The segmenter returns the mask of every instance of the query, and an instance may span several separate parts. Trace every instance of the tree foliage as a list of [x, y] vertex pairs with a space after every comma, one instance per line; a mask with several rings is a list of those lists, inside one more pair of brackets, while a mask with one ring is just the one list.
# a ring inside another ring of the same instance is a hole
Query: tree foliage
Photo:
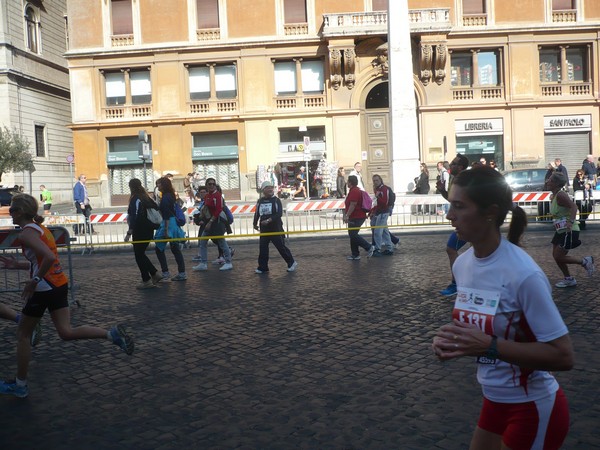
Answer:
[[11, 130], [6, 127], [0, 129], [0, 182], [4, 173], [11, 172], [15, 172], [27, 170], [34, 170], [32, 156], [29, 150], [30, 145], [29, 141], [15, 130]]

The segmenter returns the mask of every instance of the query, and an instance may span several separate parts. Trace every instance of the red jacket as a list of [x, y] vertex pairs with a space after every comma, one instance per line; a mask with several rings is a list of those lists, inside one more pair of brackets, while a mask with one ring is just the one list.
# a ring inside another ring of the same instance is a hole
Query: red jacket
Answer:
[[212, 217], [216, 220], [218, 220], [220, 214], [223, 210], [223, 198], [221, 193], [217, 189], [213, 193], [209, 192], [206, 195], [204, 199], [204, 203], [208, 208], [210, 212]]
[[389, 204], [389, 189], [386, 185], [382, 184], [375, 191], [376, 202], [371, 210], [371, 214], [374, 215], [383, 213], [387, 213], [389, 210], [388, 202]]
[[347, 212], [351, 203], [356, 202], [355, 209], [349, 217], [349, 219], [362, 219], [366, 218], [366, 212], [362, 208], [362, 191], [357, 187], [352, 187], [348, 193], [345, 200], [345, 208]]

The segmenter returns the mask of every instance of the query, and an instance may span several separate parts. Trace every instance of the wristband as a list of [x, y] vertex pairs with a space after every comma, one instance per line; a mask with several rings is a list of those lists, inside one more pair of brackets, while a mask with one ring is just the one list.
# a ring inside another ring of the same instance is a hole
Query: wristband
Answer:
[[497, 337], [496, 335], [492, 335], [492, 339], [491, 343], [489, 347], [486, 351], [485, 353], [485, 357], [491, 359], [491, 360], [495, 360], [499, 358], [499, 353], [497, 347]]
[[41, 281], [42, 279], [38, 276], [34, 276], [33, 278], [32, 276], [32, 280], [36, 283], [42, 282]]

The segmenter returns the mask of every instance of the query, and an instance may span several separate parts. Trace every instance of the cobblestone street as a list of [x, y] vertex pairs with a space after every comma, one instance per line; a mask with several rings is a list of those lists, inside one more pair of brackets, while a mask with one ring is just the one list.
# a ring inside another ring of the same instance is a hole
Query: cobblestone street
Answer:
[[[401, 245], [395, 256], [348, 261], [349, 245], [347, 237], [291, 239], [289, 246], [300, 265], [296, 273], [287, 273], [285, 264], [272, 247], [269, 274], [255, 275], [258, 243], [231, 242], [236, 249], [233, 271], [219, 272], [214, 265], [206, 273], [191, 271], [196, 248], [184, 250], [189, 280], [146, 291], [134, 290], [140, 279], [132, 251], [111, 251], [85, 255], [73, 250], [74, 276], [81, 308], [72, 307], [72, 323], [105, 326], [123, 322], [136, 338], [136, 352], [130, 358], [106, 341], [60, 342], [47, 313], [43, 320], [44, 337], [33, 353], [29, 379], [30, 394], [27, 399], [0, 397], [0, 448], [9, 449], [307, 449], [467, 449], [482, 399], [471, 358], [443, 363], [436, 361], [429, 347], [435, 330], [449, 320], [453, 302], [436, 294], [449, 283], [448, 261], [444, 249], [450, 228], [441, 231], [400, 232]], [[556, 374], [571, 404], [571, 429], [564, 448], [586, 450], [600, 447], [600, 391], [596, 383], [600, 376], [598, 275], [588, 280], [583, 269], [573, 268], [579, 286], [564, 290], [554, 289], [555, 299], [573, 337], [577, 360], [574, 370]], [[551, 258], [551, 226], [539, 224], [525, 234], [525, 247], [555, 284], [560, 273]], [[0, 376], [8, 378], [15, 374], [15, 326], [3, 320], [0, 330]], [[592, 251], [599, 262], [600, 225], [592, 223], [581, 237], [584, 247], [570, 252], [580, 257]], [[10, 293], [1, 301], [18, 308], [18, 296]], [[176, 267], [171, 252], [166, 253], [172, 272]], [[217, 257], [214, 245], [208, 257]], [[156, 265], [154, 252], [148, 254]]]

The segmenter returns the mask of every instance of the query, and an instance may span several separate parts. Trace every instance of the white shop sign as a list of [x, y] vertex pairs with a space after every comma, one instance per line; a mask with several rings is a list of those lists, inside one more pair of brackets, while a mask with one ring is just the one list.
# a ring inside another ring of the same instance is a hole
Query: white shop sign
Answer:
[[591, 131], [591, 114], [586, 114], [584, 115], [568, 115], [544, 116], [544, 133], [562, 133], [570, 131]]
[[462, 120], [455, 120], [455, 132], [456, 136], [470, 136], [475, 135], [479, 136], [490, 135], [503, 135], [503, 118], [494, 118], [492, 119]]

